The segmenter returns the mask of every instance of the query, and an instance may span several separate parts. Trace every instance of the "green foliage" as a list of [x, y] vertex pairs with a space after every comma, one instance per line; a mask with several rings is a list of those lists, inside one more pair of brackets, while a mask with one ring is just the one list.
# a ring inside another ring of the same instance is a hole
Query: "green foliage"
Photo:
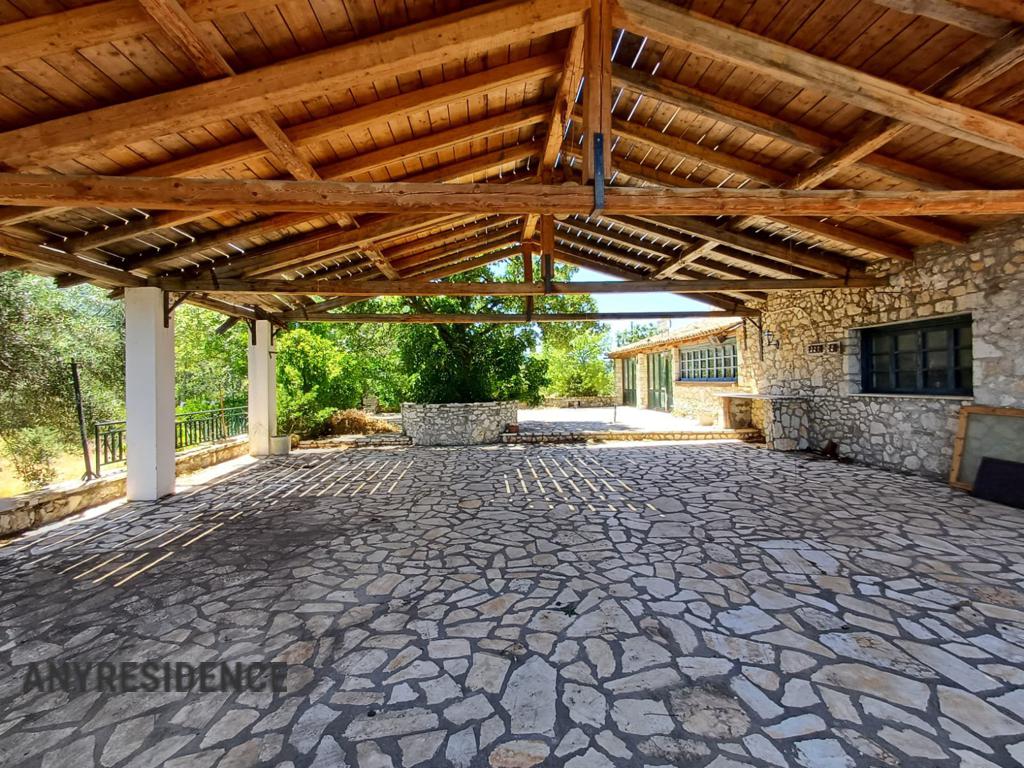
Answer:
[[639, 324], [631, 323], [629, 328], [618, 332], [616, 336], [616, 346], [621, 347], [650, 337], [660, 332], [660, 329], [657, 323], [653, 323]]
[[102, 290], [87, 285], [61, 290], [54, 287], [49, 279], [17, 272], [0, 273], [0, 381], [0, 432], [45, 424], [56, 430], [62, 442], [76, 443], [78, 432], [69, 364], [74, 358], [79, 365], [86, 422], [120, 417], [123, 413], [124, 385], [123, 313], [121, 303], [107, 299]]
[[41, 488], [52, 482], [56, 476], [54, 464], [61, 453], [61, 436], [54, 428], [40, 426], [17, 429], [6, 432], [0, 441], [0, 448], [12, 465], [17, 476], [30, 488]]
[[591, 396], [601, 396], [613, 394], [614, 382], [610, 361], [606, 357], [608, 350], [608, 330], [606, 326], [599, 326], [576, 334], [568, 339], [564, 346], [544, 345], [543, 359], [547, 362], [548, 377], [550, 381], [546, 394], [564, 397]]
[[[398, 347], [402, 362], [409, 375], [408, 396], [414, 402], [478, 402], [496, 400], [521, 400], [534, 403], [540, 401], [540, 391], [546, 382], [546, 362], [530, 355], [539, 341], [536, 329], [530, 326], [492, 324], [436, 324], [399, 326]], [[522, 297], [439, 297], [406, 299], [406, 303], [413, 311], [464, 314], [523, 311]], [[451, 282], [475, 282], [497, 279], [495, 270], [485, 266], [451, 278]], [[515, 279], [509, 273], [504, 278]]]
[[334, 411], [355, 406], [361, 397], [357, 379], [353, 374], [348, 358], [336, 343], [312, 329], [298, 328], [278, 337], [276, 345], [279, 432], [286, 434], [309, 434], [315, 431]]
[[175, 312], [176, 398], [181, 412], [185, 412], [243, 405], [247, 402], [247, 355], [248, 333], [245, 324], [237, 324], [223, 334], [217, 334], [216, 329], [224, 320], [224, 316], [195, 306], [181, 305]]

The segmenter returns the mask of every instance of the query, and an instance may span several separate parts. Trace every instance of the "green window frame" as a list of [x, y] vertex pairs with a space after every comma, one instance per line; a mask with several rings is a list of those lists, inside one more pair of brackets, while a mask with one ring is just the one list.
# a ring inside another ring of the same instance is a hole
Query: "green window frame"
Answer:
[[679, 348], [679, 381], [688, 382], [731, 382], [737, 380], [738, 368], [738, 354], [735, 339], [721, 344], [711, 344]]
[[861, 331], [862, 391], [866, 393], [940, 395], [972, 395], [973, 389], [972, 320], [970, 315], [865, 329]]

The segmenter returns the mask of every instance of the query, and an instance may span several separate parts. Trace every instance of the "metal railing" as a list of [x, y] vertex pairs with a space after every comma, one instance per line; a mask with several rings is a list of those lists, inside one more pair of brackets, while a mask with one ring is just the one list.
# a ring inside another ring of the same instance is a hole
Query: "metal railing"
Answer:
[[[246, 434], [248, 429], [248, 412], [247, 405], [177, 414], [175, 421], [175, 451]], [[126, 461], [126, 421], [98, 421], [94, 426], [94, 447], [97, 473], [101, 467]]]

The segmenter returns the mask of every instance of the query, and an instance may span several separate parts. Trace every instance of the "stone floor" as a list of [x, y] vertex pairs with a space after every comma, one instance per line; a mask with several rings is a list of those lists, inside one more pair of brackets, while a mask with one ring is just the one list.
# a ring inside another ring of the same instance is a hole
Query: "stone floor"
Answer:
[[[663, 443], [442, 449], [374, 449], [301, 453], [251, 464], [221, 481], [156, 504], [129, 504], [95, 518], [14, 540], [0, 550], [0, 766], [117, 768], [276, 765], [362, 768], [464, 766], [805, 766], [1011, 766], [1024, 760], [1024, 545], [1020, 511], [979, 502], [932, 482], [729, 443], [676, 445]], [[67, 660], [281, 660], [290, 664], [285, 694], [21, 693], [28, 661]]]
[[652, 432], [679, 432], [714, 431], [716, 427], [702, 426], [694, 419], [683, 418], [659, 411], [625, 406], [594, 408], [549, 408], [521, 409], [518, 414], [520, 429], [523, 433], [544, 433], [553, 434], [573, 432], [600, 431]]

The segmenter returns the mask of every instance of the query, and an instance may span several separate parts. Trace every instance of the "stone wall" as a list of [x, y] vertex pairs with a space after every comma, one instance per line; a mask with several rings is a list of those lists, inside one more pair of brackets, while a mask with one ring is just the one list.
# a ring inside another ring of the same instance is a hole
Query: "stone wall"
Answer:
[[[87, 482], [67, 482], [38, 491], [0, 500], [0, 538], [39, 527], [85, 510], [123, 497], [126, 492], [126, 476], [123, 469]], [[248, 453], [248, 439], [244, 437], [194, 449], [176, 456], [176, 474], [186, 474]]]
[[[801, 448], [821, 449], [830, 439], [839, 445], [840, 454], [867, 464], [939, 477], [948, 475], [958, 410], [967, 400], [961, 397], [871, 395], [860, 392], [860, 328], [968, 313], [973, 317], [974, 403], [1024, 408], [1024, 222], [1019, 219], [979, 233], [962, 246], [936, 245], [919, 249], [914, 264], [888, 262], [878, 271], [891, 276], [892, 286], [876, 289], [809, 291], [774, 295], [762, 304], [764, 328], [779, 340], [778, 347], [766, 346], [763, 363], [755, 352], [750, 356], [759, 393], [806, 397], [801, 432], [776, 436]], [[773, 407], [755, 406], [755, 423], [768, 435], [776, 435], [780, 426], [768, 423]], [[807, 344], [839, 341], [841, 352], [808, 355]]]
[[609, 407], [618, 403], [615, 396], [577, 396], [575, 397], [546, 397], [542, 399], [541, 407], [550, 408], [582, 408]]
[[517, 424], [518, 403], [510, 401], [504, 402], [425, 404], [402, 403], [403, 432], [417, 445], [472, 445], [498, 442], [509, 424]]

